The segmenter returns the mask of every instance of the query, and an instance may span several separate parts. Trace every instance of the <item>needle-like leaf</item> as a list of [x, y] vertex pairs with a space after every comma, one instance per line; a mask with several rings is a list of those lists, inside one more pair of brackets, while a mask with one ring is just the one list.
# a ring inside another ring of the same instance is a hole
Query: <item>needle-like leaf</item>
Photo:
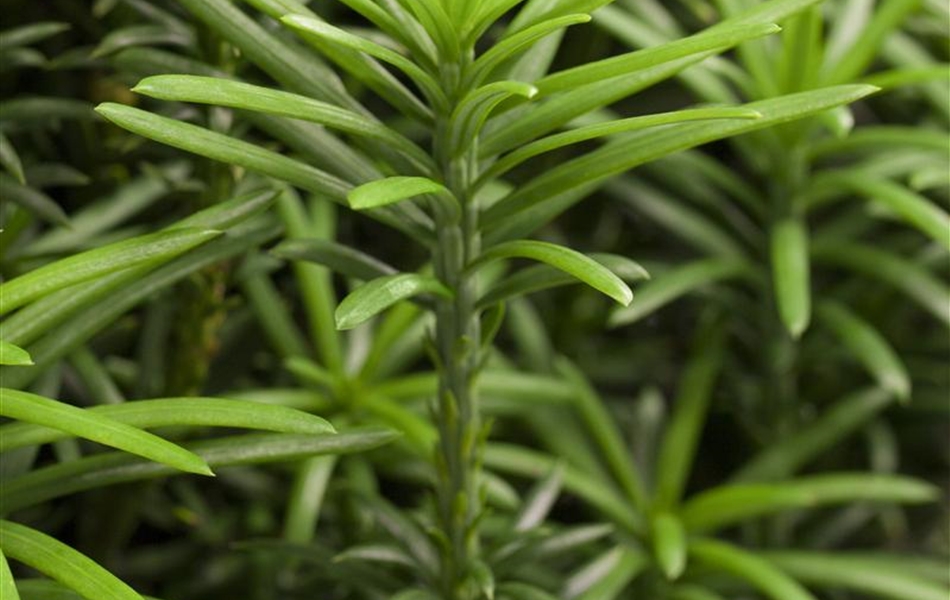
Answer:
[[400, 301], [422, 294], [434, 294], [449, 298], [454, 294], [434, 277], [410, 273], [401, 273], [394, 275], [377, 278], [359, 287], [341, 302], [336, 311], [335, 316], [337, 328], [341, 330], [353, 328]]

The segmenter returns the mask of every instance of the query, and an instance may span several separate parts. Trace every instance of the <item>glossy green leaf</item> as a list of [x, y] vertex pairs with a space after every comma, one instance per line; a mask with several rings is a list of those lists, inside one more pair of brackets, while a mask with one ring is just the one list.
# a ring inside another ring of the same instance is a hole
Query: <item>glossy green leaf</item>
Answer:
[[878, 382], [880, 386], [905, 402], [909, 400], [911, 389], [911, 380], [906, 368], [897, 353], [873, 325], [853, 313], [844, 305], [831, 300], [825, 300], [818, 306], [818, 315], [822, 321]]
[[[42, 578], [18, 578], [17, 583], [24, 600], [82, 600], [82, 596], [66, 587], [54, 580]], [[142, 600], [160, 600], [150, 596], [142, 595]]]
[[797, 339], [809, 325], [811, 315], [810, 267], [808, 245], [808, 233], [804, 222], [797, 218], [787, 218], [781, 220], [773, 226], [770, 237], [770, 251], [773, 283], [776, 302], [781, 319], [789, 333]]
[[50, 536], [39, 531], [7, 520], [0, 520], [0, 550], [9, 558], [23, 563], [76, 591], [88, 600], [142, 600], [142, 596], [91, 559]]
[[[0, 337], [20, 345], [28, 344], [41, 334], [54, 328], [82, 307], [95, 305], [104, 295], [123, 290], [120, 294], [134, 294], [135, 290], [122, 287], [128, 282], [138, 280], [151, 270], [151, 265], [140, 265], [82, 284], [82, 290], [74, 288], [56, 292], [22, 309], [0, 324]], [[236, 225], [259, 213], [272, 203], [274, 195], [270, 190], [240, 196], [220, 203], [194, 214], [171, 226], [167, 230], [178, 228], [213, 229], [226, 229]], [[222, 245], [231, 246], [242, 242], [219, 240]], [[207, 247], [194, 251], [199, 254], [208, 252]], [[129, 200], [125, 195], [119, 195], [116, 200]], [[257, 236], [247, 236], [249, 240]]]
[[509, 242], [491, 247], [466, 268], [472, 271], [492, 261], [513, 258], [527, 258], [545, 263], [574, 277], [610, 297], [625, 307], [631, 303], [633, 293], [623, 280], [597, 261], [585, 255], [566, 247], [551, 243], [531, 240], [522, 240]]
[[713, 530], [763, 515], [788, 510], [862, 501], [894, 502], [912, 504], [931, 502], [938, 498], [938, 490], [930, 484], [904, 476], [859, 473], [855, 474], [834, 474], [803, 477], [789, 481], [770, 484], [735, 484], [716, 487], [694, 497], [685, 504], [681, 514], [687, 529], [691, 531], [702, 531]]
[[433, 277], [410, 273], [401, 273], [393, 275], [377, 278], [362, 285], [346, 297], [337, 308], [335, 315], [337, 328], [343, 330], [353, 328], [400, 301], [422, 294], [436, 294], [450, 299], [454, 293]]
[[744, 41], [778, 32], [782, 29], [773, 23], [723, 25], [723, 26], [659, 46], [597, 61], [552, 74], [536, 82], [540, 93], [546, 95], [571, 89], [591, 82], [629, 74], [639, 69], [659, 63], [713, 50], [723, 50]]
[[651, 535], [652, 547], [656, 562], [667, 579], [672, 581], [678, 579], [685, 569], [687, 560], [687, 542], [685, 530], [680, 520], [673, 514], [662, 512], [653, 517], [651, 524]]
[[407, 177], [402, 176], [387, 178], [363, 184], [349, 192], [347, 199], [351, 208], [361, 210], [384, 206], [419, 196], [429, 194], [437, 196], [444, 202], [453, 203], [457, 206], [458, 202], [447, 188], [441, 184], [423, 177]]
[[159, 75], [143, 79], [131, 91], [159, 99], [217, 105], [249, 110], [310, 121], [354, 135], [371, 137], [391, 145], [407, 155], [423, 168], [432, 169], [432, 160], [420, 148], [400, 134], [376, 121], [358, 113], [300, 95], [222, 78], [187, 75]]
[[341, 203], [350, 187], [346, 182], [309, 165], [252, 144], [198, 126], [157, 115], [131, 107], [112, 103], [103, 103], [96, 108], [97, 112], [117, 125], [144, 137], [212, 159], [236, 165], [286, 181], [303, 189], [322, 194]]
[[[126, 453], [105, 453], [38, 469], [5, 483], [0, 492], [0, 503], [8, 513], [55, 498], [90, 489], [96, 489], [115, 484], [165, 477], [178, 474], [173, 468], [154, 462], [148, 462]], [[362, 452], [390, 442], [398, 437], [399, 433], [379, 428], [366, 428], [325, 435], [270, 433], [233, 436], [186, 444], [187, 448], [215, 469], [234, 466], [298, 460], [314, 456]]]
[[330, 269], [346, 276], [367, 281], [380, 277], [396, 274], [397, 270], [385, 263], [356, 249], [331, 241], [312, 238], [288, 240], [271, 249], [271, 254], [281, 258], [292, 260], [302, 260], [326, 266]]
[[501, 175], [525, 161], [540, 154], [584, 141], [657, 126], [690, 121], [717, 119], [757, 119], [761, 117], [760, 113], [744, 107], [714, 107], [682, 110], [628, 118], [579, 127], [562, 133], [551, 135], [517, 148], [494, 163], [479, 179], [484, 180]]
[[[516, 297], [551, 288], [581, 282], [574, 277], [546, 264], [541, 264], [522, 269], [493, 285], [477, 303], [477, 307], [482, 308]], [[649, 279], [649, 274], [639, 263], [622, 256], [610, 254], [589, 254], [588, 257], [594, 260], [626, 282], [636, 282]]]
[[[37, 368], [0, 367], [0, 376], [8, 387], [17, 388], [25, 387], [57, 359], [66, 355], [132, 307], [177, 281], [205, 267], [233, 257], [274, 238], [280, 232], [270, 225], [248, 224], [236, 228], [228, 234], [174, 260], [152, 272], [136, 267], [119, 272], [51, 294], [23, 309], [0, 326], [20, 317], [16, 339], [8, 333], [0, 334], [6, 339], [18, 344], [25, 333], [28, 338], [55, 326], [55, 335], [49, 335], [28, 346]], [[99, 302], [105, 296], [109, 297], [109, 303]]]
[[749, 264], [742, 259], [731, 257], [722, 257], [696, 261], [656, 276], [639, 288], [637, 296], [628, 307], [613, 311], [608, 320], [610, 326], [615, 327], [634, 323], [658, 309], [682, 296], [695, 291], [720, 280], [743, 276], [749, 272]]
[[60, 430], [68, 434], [77, 436], [132, 453], [186, 472], [207, 475], [213, 475], [207, 464], [199, 457], [177, 445], [130, 425], [125, 424], [100, 413], [96, 413], [33, 394], [3, 387], [0, 391], [3, 400], [0, 410], [2, 416]]
[[511, 35], [505, 37], [478, 57], [471, 67], [469, 81], [475, 84], [479, 84], [501, 63], [532, 44], [555, 31], [575, 24], [586, 23], [592, 19], [588, 14], [572, 14], [542, 22]]
[[431, 76], [414, 63], [396, 52], [368, 40], [345, 31], [327, 23], [314, 18], [300, 15], [288, 15], [281, 19], [282, 23], [299, 33], [304, 39], [315, 37], [321, 40], [326, 40], [357, 51], [362, 52], [396, 67], [412, 79], [427, 95], [431, 101], [438, 105], [444, 105], [446, 101], [439, 85]]
[[10, 600], [21, 600], [8, 563], [0, 545], [0, 597]]
[[20, 347], [2, 340], [0, 340], [0, 365], [9, 365], [26, 366], [34, 364], [28, 352]]
[[480, 143], [480, 156], [488, 157], [520, 146], [590, 111], [610, 104], [657, 81], [673, 75], [693, 62], [725, 50], [741, 41], [778, 31], [775, 25], [768, 24], [741, 25], [736, 28], [714, 33], [702, 33], [666, 44], [607, 59], [550, 75], [535, 82], [540, 97], [561, 93], [524, 117], [488, 134]]
[[527, 99], [533, 98], [538, 91], [533, 85], [515, 81], [497, 81], [474, 89], [459, 101], [452, 114], [451, 125], [450, 144], [456, 156], [460, 155], [470, 148], [481, 130], [490, 113], [503, 101], [514, 96], [520, 96]]
[[708, 539], [691, 540], [689, 547], [689, 554], [698, 561], [715, 569], [724, 571], [749, 583], [771, 600], [817, 600], [814, 596], [793, 579], [784, 574], [768, 561], [753, 553], [725, 543]]
[[732, 476], [734, 481], [774, 480], [787, 478], [809, 462], [821, 456], [836, 444], [842, 443], [845, 439], [893, 403], [893, 394], [879, 388], [873, 388], [854, 393], [838, 401], [811, 423], [801, 426], [796, 433], [777, 442], [771, 443]]
[[[323, 418], [296, 410], [279, 406], [246, 401], [217, 398], [190, 397], [141, 400], [119, 404], [93, 406], [85, 410], [87, 415], [99, 416], [140, 429], [148, 429], [175, 425], [192, 426], [235, 427], [280, 432], [317, 435], [336, 432], [333, 426]], [[41, 426], [19, 423], [0, 426], [0, 451], [6, 451], [23, 446], [50, 443], [67, 437], [73, 432]]]
[[599, 149], [563, 164], [556, 169], [539, 176], [518, 188], [515, 192], [495, 204], [483, 213], [482, 229], [491, 233], [488, 240], [495, 241], [536, 229], [581, 198], [570, 193], [576, 189], [590, 191], [586, 186], [600, 186], [606, 179], [656, 158], [718, 139], [790, 121], [859, 99], [875, 91], [874, 87], [855, 85], [815, 90], [747, 104], [746, 108], [759, 112], [763, 118], [751, 120], [734, 119], [672, 125], [661, 129], [625, 135]]
[[265, 28], [230, 0], [179, 0], [181, 5], [211, 30], [240, 50], [242, 55], [280, 82], [286, 89], [355, 110], [361, 110], [360, 105], [348, 94], [339, 77], [316, 56], [311, 53], [305, 53], [285, 42]]
[[146, 235], [76, 254], [31, 271], [0, 285], [2, 300], [1, 315], [50, 293], [78, 283], [95, 279], [123, 269], [148, 264], [154, 265], [162, 263], [205, 243], [221, 235], [221, 231], [186, 228]]

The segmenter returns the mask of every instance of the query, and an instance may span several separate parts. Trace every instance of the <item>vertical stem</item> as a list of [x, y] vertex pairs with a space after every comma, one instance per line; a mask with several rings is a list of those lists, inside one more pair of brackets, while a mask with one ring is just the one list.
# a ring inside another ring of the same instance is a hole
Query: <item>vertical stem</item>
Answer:
[[[477, 484], [481, 432], [482, 428], [474, 384], [480, 359], [480, 322], [475, 308], [478, 292], [476, 275], [464, 273], [464, 267], [480, 254], [477, 208], [470, 197], [471, 167], [474, 163], [474, 149], [455, 157], [449, 145], [449, 114], [438, 115], [434, 148], [445, 184], [462, 205], [461, 215], [454, 221], [451, 215], [439, 212], [437, 217], [438, 241], [435, 269], [437, 276], [456, 293], [453, 300], [441, 300], [437, 306], [436, 337], [435, 342], [439, 365], [439, 382], [436, 420], [440, 433], [439, 451], [436, 460], [438, 471], [438, 516], [447, 547], [442, 570], [441, 593], [446, 600], [462, 600], [472, 597], [465, 584], [470, 566], [478, 551], [478, 541], [475, 522], [482, 509]], [[456, 98], [457, 66], [451, 65], [444, 80], [447, 96]]]

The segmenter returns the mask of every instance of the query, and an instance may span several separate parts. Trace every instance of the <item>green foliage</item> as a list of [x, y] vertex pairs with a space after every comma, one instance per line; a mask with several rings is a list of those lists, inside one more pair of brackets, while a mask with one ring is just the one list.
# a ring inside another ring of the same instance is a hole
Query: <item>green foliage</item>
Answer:
[[14, 598], [162, 598], [509, 600], [652, 598], [663, 600], [874, 598], [937, 600], [950, 589], [941, 561], [947, 555], [944, 443], [950, 240], [946, 7], [926, 0], [584, 0], [344, 0], [332, 4], [291, 0], [98, 0], [92, 6], [14, 2], [14, 24], [0, 35], [0, 379], [0, 594]]

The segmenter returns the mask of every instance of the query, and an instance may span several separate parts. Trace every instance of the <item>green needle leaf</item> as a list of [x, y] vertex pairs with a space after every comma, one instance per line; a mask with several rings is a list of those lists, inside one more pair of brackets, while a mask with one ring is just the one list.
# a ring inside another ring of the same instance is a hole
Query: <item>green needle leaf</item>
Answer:
[[491, 247], [467, 267], [468, 272], [474, 271], [492, 261], [513, 258], [527, 258], [545, 263], [574, 277], [615, 300], [623, 306], [629, 305], [633, 297], [633, 293], [624, 281], [596, 260], [569, 248], [551, 243], [531, 240], [523, 240], [509, 242]]
[[9, 600], [21, 600], [9, 566], [5, 556], [2, 550], [2, 545], [0, 545], [0, 597]]
[[856, 315], [843, 305], [827, 299], [818, 306], [818, 314], [823, 323], [838, 337], [845, 346], [864, 366], [877, 381], [882, 388], [891, 392], [899, 399], [905, 402], [910, 401], [911, 381], [906, 368], [896, 352], [874, 326]]
[[342, 301], [335, 312], [336, 325], [339, 330], [351, 329], [364, 322], [398, 302], [422, 294], [429, 293], [451, 298], [455, 295], [434, 277], [410, 273], [402, 273], [375, 279], [359, 287]]
[[689, 554], [698, 561], [716, 569], [724, 571], [748, 582], [772, 600], [817, 600], [814, 596], [798, 583], [779, 570], [768, 561], [752, 553], [722, 542], [706, 539], [698, 539], [690, 541]]
[[[950, 590], [946, 584], [932, 581], [915, 573], [908, 562], [915, 559], [902, 556], [880, 554], [871, 556], [840, 552], [782, 551], [765, 551], [764, 557], [790, 576], [811, 586], [839, 590], [843, 589], [850, 590], [862, 596], [866, 595], [889, 600], [947, 600]], [[945, 562], [936, 568], [946, 571]]]
[[6, 365], [27, 366], [35, 364], [27, 351], [13, 344], [0, 340], [0, 365]]
[[687, 543], [685, 530], [683, 525], [677, 517], [669, 513], [663, 512], [654, 517], [652, 523], [652, 540], [654, 554], [658, 565], [668, 580], [672, 581], [678, 579], [685, 569], [687, 560]]
[[[248, 401], [216, 398], [189, 397], [131, 401], [121, 404], [94, 406], [84, 410], [89, 415], [98, 415], [135, 428], [144, 429], [171, 426], [199, 426], [236, 427], [290, 433], [319, 435], [336, 432], [333, 426], [321, 417], [278, 405], [271, 405]], [[0, 426], [0, 451], [5, 452], [19, 447], [49, 443], [67, 438], [73, 432], [25, 423], [16, 423]]]
[[781, 319], [790, 334], [795, 338], [799, 338], [809, 325], [811, 310], [810, 270], [807, 229], [804, 222], [796, 218], [785, 218], [773, 226], [770, 240], [772, 272], [776, 301]]
[[103, 415], [30, 393], [0, 387], [0, 415], [11, 418], [53, 428], [143, 457], [183, 471], [205, 475], [213, 475], [207, 464], [199, 457], [175, 444], [137, 428], [122, 423]]
[[45, 295], [77, 283], [91, 280], [130, 267], [160, 264], [221, 235], [220, 231], [184, 228], [137, 237], [73, 255], [27, 273], [0, 285], [0, 314], [6, 313]]
[[15, 149], [3, 132], [0, 132], [0, 164], [21, 184], [26, 184], [26, 182], [21, 161]]
[[286, 181], [303, 189], [325, 195], [340, 203], [351, 186], [338, 178], [306, 164], [250, 143], [194, 125], [154, 114], [127, 106], [111, 103], [104, 103], [96, 107], [96, 112], [117, 125], [144, 137], [202, 156], [241, 167]]
[[710, 531], [763, 515], [788, 510], [862, 501], [894, 502], [912, 504], [932, 502], [939, 497], [939, 490], [930, 484], [904, 476], [861, 473], [848, 473], [802, 477], [791, 481], [768, 484], [734, 484], [715, 487], [694, 497], [684, 505], [681, 516], [688, 531]]
[[364, 184], [350, 191], [347, 197], [350, 207], [357, 210], [362, 210], [384, 206], [415, 197], [427, 194], [435, 195], [458, 206], [458, 202], [447, 188], [441, 184], [425, 177], [390, 177]]
[[33, 529], [10, 521], [0, 520], [0, 550], [11, 559], [19, 561], [56, 580], [78, 593], [88, 600], [142, 600], [141, 596], [128, 586], [91, 559], [50, 536]]
[[[4, 483], [0, 491], [0, 505], [9, 513], [59, 497], [90, 489], [98, 489], [110, 485], [176, 475], [177, 471], [166, 465], [146, 461], [126, 453], [104, 453], [38, 469]], [[188, 444], [187, 448], [217, 470], [223, 467], [298, 460], [312, 456], [361, 452], [386, 444], [399, 437], [397, 432], [379, 428], [366, 428], [325, 435], [272, 433], [239, 435]]]

